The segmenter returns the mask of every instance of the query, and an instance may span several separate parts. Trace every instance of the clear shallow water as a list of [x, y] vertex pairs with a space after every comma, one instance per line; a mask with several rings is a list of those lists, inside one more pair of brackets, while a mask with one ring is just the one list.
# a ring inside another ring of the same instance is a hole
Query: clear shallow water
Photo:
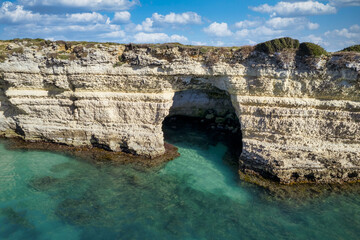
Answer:
[[0, 142], [0, 239], [192, 239], [360, 239], [360, 196], [355, 194], [337, 194], [322, 198], [303, 202], [291, 201], [277, 201], [267, 197], [266, 192], [254, 186], [242, 183], [238, 179], [235, 169], [222, 160], [227, 153], [226, 144], [210, 139], [206, 133], [186, 127], [178, 130], [167, 129], [167, 140], [179, 147], [181, 156], [162, 168], [150, 169], [129, 165], [118, 166], [104, 165], [95, 165], [65, 156], [46, 152], [28, 151], [8, 151]]

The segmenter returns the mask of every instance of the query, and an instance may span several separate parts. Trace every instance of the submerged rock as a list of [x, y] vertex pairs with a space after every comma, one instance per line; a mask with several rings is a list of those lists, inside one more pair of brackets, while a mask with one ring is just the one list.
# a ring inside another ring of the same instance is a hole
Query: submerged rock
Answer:
[[95, 201], [94, 199], [90, 198], [82, 198], [80, 199], [67, 199], [61, 202], [57, 207], [55, 211], [56, 215], [65, 221], [71, 224], [80, 225], [87, 225], [98, 221], [101, 215], [101, 208], [100, 204]]
[[29, 183], [29, 186], [39, 191], [45, 191], [50, 189], [54, 187], [59, 181], [60, 180], [51, 176], [44, 176], [46, 177], [36, 178], [32, 179]]

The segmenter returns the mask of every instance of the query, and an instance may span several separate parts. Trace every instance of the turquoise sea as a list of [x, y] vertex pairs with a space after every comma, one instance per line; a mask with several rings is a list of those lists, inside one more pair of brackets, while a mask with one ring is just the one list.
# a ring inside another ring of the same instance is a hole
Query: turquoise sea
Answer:
[[294, 199], [277, 200], [268, 196], [266, 191], [256, 186], [241, 182], [237, 174], [236, 167], [223, 160], [228, 154], [228, 146], [225, 142], [213, 138], [208, 133], [188, 126], [166, 129], [166, 140], [178, 147], [182, 156], [162, 166], [150, 169], [134, 165], [95, 164], [63, 155], [39, 151], [10, 151], [5, 148], [4, 142], [0, 142], [0, 239], [88, 239], [255, 239], [360, 239], [360, 195], [353, 193], [338, 193], [301, 201]]

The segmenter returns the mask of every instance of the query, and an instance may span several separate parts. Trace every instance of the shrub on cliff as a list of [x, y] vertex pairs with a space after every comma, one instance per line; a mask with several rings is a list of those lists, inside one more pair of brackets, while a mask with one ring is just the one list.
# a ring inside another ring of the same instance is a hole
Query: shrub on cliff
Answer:
[[5, 61], [7, 57], [6, 54], [2, 53], [0, 53], [0, 61], [1, 63]]
[[327, 51], [320, 46], [316, 44], [308, 42], [304, 42], [300, 44], [298, 52], [298, 55], [303, 56], [313, 56], [317, 57], [322, 55], [326, 55], [327, 53]]
[[287, 37], [282, 38], [276, 39], [275, 39], [262, 43], [256, 45], [255, 48], [256, 51], [264, 52], [270, 54], [272, 53], [281, 51], [285, 49], [297, 49], [299, 46], [299, 42], [298, 40]]
[[360, 52], [360, 45], [354, 45], [349, 47], [348, 47], [340, 51], [347, 51]]

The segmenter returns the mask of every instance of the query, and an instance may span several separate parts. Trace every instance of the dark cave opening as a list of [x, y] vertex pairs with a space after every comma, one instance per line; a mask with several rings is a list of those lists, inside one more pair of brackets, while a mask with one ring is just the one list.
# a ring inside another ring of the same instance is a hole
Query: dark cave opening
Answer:
[[[173, 104], [168, 115], [165, 119], [163, 123], [164, 141], [172, 144], [182, 140], [181, 138], [189, 139], [189, 133], [191, 136], [191, 141], [197, 141], [197, 135], [206, 135], [207, 143], [200, 143], [204, 145], [215, 145], [220, 142], [227, 146], [228, 150], [224, 160], [233, 166], [238, 166], [238, 160], [242, 150], [242, 136], [240, 123], [231, 102], [230, 95], [226, 92], [216, 88], [208, 90], [199, 89], [193, 90], [186, 90], [175, 93], [173, 100]], [[199, 141], [203, 141], [202, 137]]]

